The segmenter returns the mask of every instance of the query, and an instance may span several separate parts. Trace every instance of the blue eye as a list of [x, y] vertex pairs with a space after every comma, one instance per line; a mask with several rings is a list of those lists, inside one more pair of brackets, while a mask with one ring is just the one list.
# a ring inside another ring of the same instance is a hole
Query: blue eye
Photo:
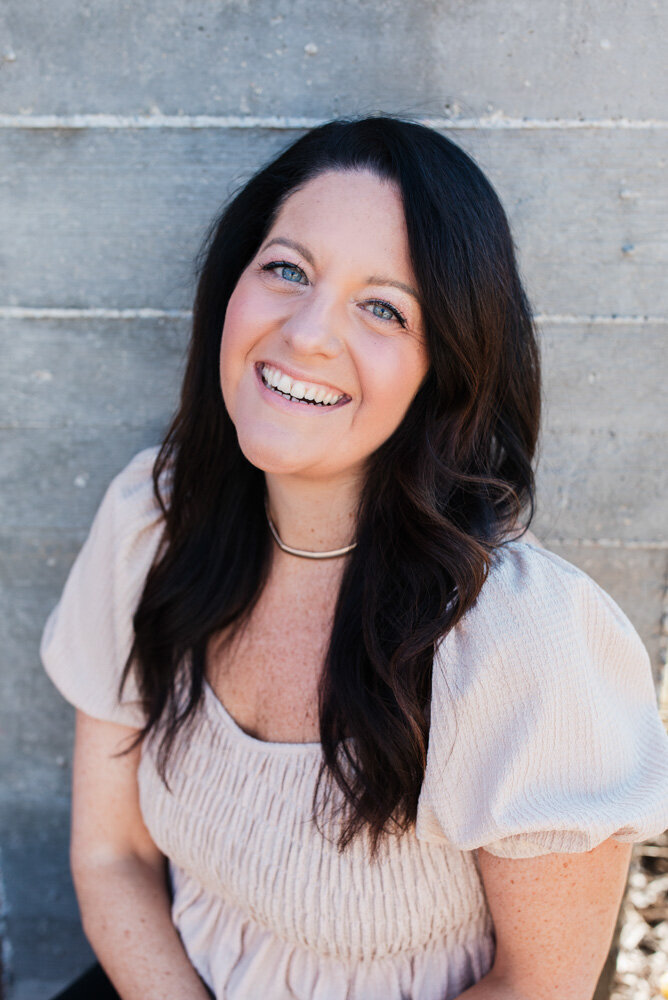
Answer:
[[277, 274], [280, 267], [280, 276], [285, 280], [294, 283], [302, 283], [301, 278], [305, 278], [308, 284], [308, 280], [302, 269], [295, 265], [283, 261], [273, 262], [263, 265], [261, 269], [265, 271], [275, 271]]
[[401, 313], [388, 303], [381, 300], [372, 300], [371, 304], [373, 307], [372, 311], [373, 315], [387, 322], [393, 319], [400, 323], [401, 326], [406, 326], [406, 321]]
[[388, 319], [394, 318], [394, 312], [386, 306], [381, 303], [374, 303], [373, 310], [374, 314], [380, 318], [390, 320]]

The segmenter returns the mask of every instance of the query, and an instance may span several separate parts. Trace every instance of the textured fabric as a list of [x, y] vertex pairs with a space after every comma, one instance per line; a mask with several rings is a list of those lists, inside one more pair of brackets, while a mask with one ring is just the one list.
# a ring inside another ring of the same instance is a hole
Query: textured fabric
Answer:
[[[380, 856], [371, 862], [363, 837], [340, 856], [335, 848], [333, 811], [341, 800], [336, 789], [318, 831], [311, 820], [313, 794], [321, 757], [320, 744], [267, 743], [250, 736], [239, 727], [207, 684], [198, 724], [178, 746], [167, 790], [157, 774], [153, 742], [145, 743], [138, 771], [141, 810], [149, 832], [169, 860], [173, 919], [195, 968], [220, 1000], [244, 1000], [270, 995], [273, 1000], [451, 1000], [486, 974], [494, 958], [494, 931], [477, 865], [476, 847], [507, 857], [589, 850], [611, 836], [631, 843], [660, 834], [668, 825], [668, 740], [659, 717], [648, 655], [634, 628], [615, 602], [584, 572], [545, 549], [517, 540], [500, 549], [476, 604], [438, 646], [434, 662], [428, 759], [415, 828], [383, 842]], [[151, 473], [156, 448], [140, 452], [111, 483], [57, 605], [46, 623], [40, 652], [46, 671], [65, 697], [89, 715], [136, 726], [142, 721], [134, 687], [119, 706], [115, 689], [131, 642], [132, 615], [161, 536], [161, 518], [152, 492]]]

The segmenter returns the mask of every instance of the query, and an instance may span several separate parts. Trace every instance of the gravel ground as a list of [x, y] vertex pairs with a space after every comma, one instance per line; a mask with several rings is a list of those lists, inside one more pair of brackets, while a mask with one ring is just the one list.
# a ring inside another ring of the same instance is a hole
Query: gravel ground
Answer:
[[668, 997], [668, 830], [659, 839], [634, 846], [629, 878], [629, 887], [625, 900], [617, 968], [609, 1000], [661, 1000]]

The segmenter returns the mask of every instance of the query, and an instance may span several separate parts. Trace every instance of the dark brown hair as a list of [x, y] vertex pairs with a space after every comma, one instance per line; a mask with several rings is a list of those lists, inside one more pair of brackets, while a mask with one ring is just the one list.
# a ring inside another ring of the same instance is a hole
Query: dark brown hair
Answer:
[[[211, 636], [229, 626], [232, 632], [247, 620], [267, 579], [271, 542], [263, 506], [264, 474], [242, 454], [221, 394], [218, 359], [226, 306], [240, 275], [256, 253], [287, 196], [322, 171], [366, 169], [397, 184], [403, 200], [411, 261], [420, 297], [431, 367], [399, 427], [369, 459], [357, 515], [357, 545], [345, 565], [319, 692], [319, 716], [323, 761], [314, 798], [314, 819], [321, 778], [341, 789], [339, 850], [365, 829], [375, 853], [381, 834], [403, 832], [415, 819], [428, 745], [432, 663], [436, 645], [476, 601], [495, 553], [528, 506], [523, 525], [527, 528], [534, 514], [533, 458], [538, 438], [541, 396], [539, 354], [529, 306], [520, 281], [508, 221], [494, 189], [471, 158], [438, 131], [391, 115], [334, 120], [305, 133], [246, 183], [213, 224], [202, 253], [188, 361], [179, 404], [153, 468], [154, 490], [165, 519], [164, 547], [148, 575], [133, 622], [135, 637], [122, 680], [135, 662], [147, 720], [134, 745], [150, 734], [160, 737], [158, 761], [163, 781], [178, 730], [195, 718], [203, 696], [206, 645]], [[179, 677], [184, 677], [185, 699], [178, 696]], [[169, 474], [169, 495], [165, 496], [163, 474]]]

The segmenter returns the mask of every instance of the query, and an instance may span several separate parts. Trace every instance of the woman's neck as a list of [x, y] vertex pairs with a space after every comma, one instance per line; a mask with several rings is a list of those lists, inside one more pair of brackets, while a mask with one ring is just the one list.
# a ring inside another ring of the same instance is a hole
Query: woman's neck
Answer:
[[359, 488], [357, 481], [352, 479], [340, 480], [334, 483], [301, 479], [297, 482], [291, 477], [265, 474], [269, 513], [280, 538], [284, 544], [294, 548], [316, 552], [329, 551], [344, 547], [354, 541]]

